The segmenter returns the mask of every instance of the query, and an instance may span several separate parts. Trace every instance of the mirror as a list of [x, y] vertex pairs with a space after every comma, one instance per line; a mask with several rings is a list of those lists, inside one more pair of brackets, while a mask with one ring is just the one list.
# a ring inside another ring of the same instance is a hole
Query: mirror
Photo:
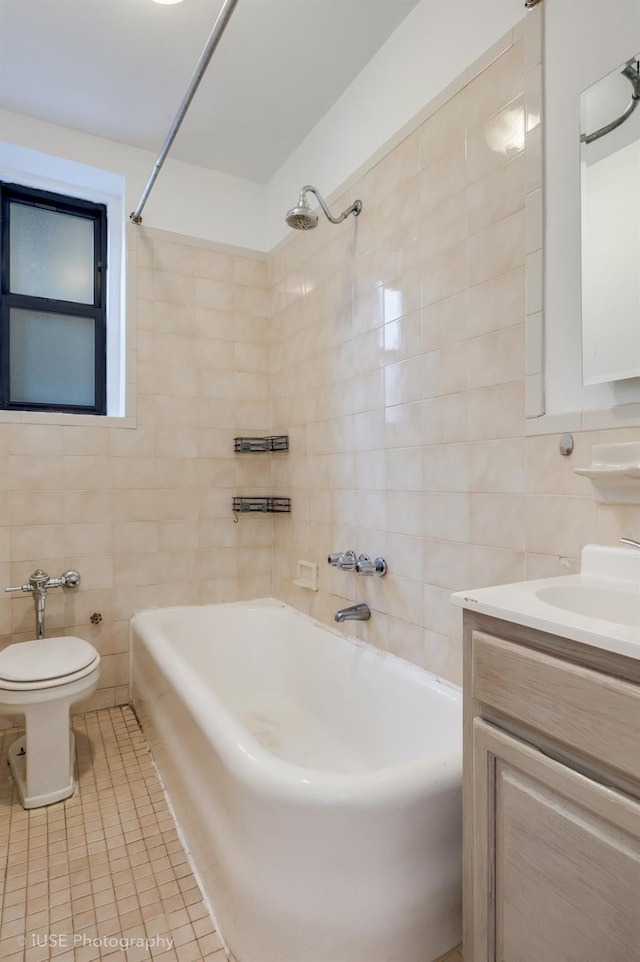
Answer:
[[582, 369], [584, 386], [640, 377], [640, 56], [634, 56], [581, 93], [581, 242], [582, 290]]

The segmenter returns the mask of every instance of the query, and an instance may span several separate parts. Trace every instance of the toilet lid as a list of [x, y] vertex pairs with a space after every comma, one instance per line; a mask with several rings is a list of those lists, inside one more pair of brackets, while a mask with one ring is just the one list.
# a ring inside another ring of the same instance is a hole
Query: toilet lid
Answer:
[[60, 637], [34, 640], [10, 645], [0, 653], [0, 680], [15, 682], [42, 682], [61, 677], [80, 671], [92, 663], [97, 657], [97, 652], [91, 644], [74, 636]]

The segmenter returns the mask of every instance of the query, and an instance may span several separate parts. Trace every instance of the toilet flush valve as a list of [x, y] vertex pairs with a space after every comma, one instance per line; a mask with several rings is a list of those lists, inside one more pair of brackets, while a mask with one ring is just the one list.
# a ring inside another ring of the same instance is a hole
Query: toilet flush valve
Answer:
[[74, 570], [69, 570], [63, 574], [60, 578], [49, 578], [46, 586], [47, 588], [60, 587], [64, 587], [71, 588], [76, 587], [80, 584], [81, 577], [78, 571]]
[[36, 638], [43, 638], [45, 631], [45, 605], [47, 592], [50, 588], [63, 587], [73, 588], [79, 585], [81, 577], [78, 571], [72, 569], [66, 572], [58, 578], [51, 578], [43, 569], [39, 568], [31, 574], [27, 583], [14, 587], [6, 587], [4, 592], [23, 592], [32, 593], [34, 600], [36, 619]]

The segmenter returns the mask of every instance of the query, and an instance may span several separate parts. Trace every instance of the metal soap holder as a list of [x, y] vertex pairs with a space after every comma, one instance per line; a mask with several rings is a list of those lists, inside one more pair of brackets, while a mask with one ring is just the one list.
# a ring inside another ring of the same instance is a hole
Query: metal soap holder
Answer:
[[257, 512], [262, 513], [290, 513], [291, 509], [291, 499], [284, 497], [255, 497], [239, 496], [233, 498], [233, 511], [237, 514], [241, 514]]
[[238, 437], [234, 438], [234, 451], [242, 453], [286, 451], [289, 449], [289, 440], [287, 434], [282, 436], [256, 437]]

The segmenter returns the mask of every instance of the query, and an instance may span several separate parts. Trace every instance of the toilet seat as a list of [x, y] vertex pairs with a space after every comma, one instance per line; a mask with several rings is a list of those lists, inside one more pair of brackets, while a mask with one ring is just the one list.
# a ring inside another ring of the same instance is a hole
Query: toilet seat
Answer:
[[33, 640], [10, 645], [0, 653], [0, 691], [26, 691], [41, 690], [65, 685], [82, 678], [91, 673], [99, 663], [99, 656], [92, 644], [73, 636], [63, 636], [53, 638]]

